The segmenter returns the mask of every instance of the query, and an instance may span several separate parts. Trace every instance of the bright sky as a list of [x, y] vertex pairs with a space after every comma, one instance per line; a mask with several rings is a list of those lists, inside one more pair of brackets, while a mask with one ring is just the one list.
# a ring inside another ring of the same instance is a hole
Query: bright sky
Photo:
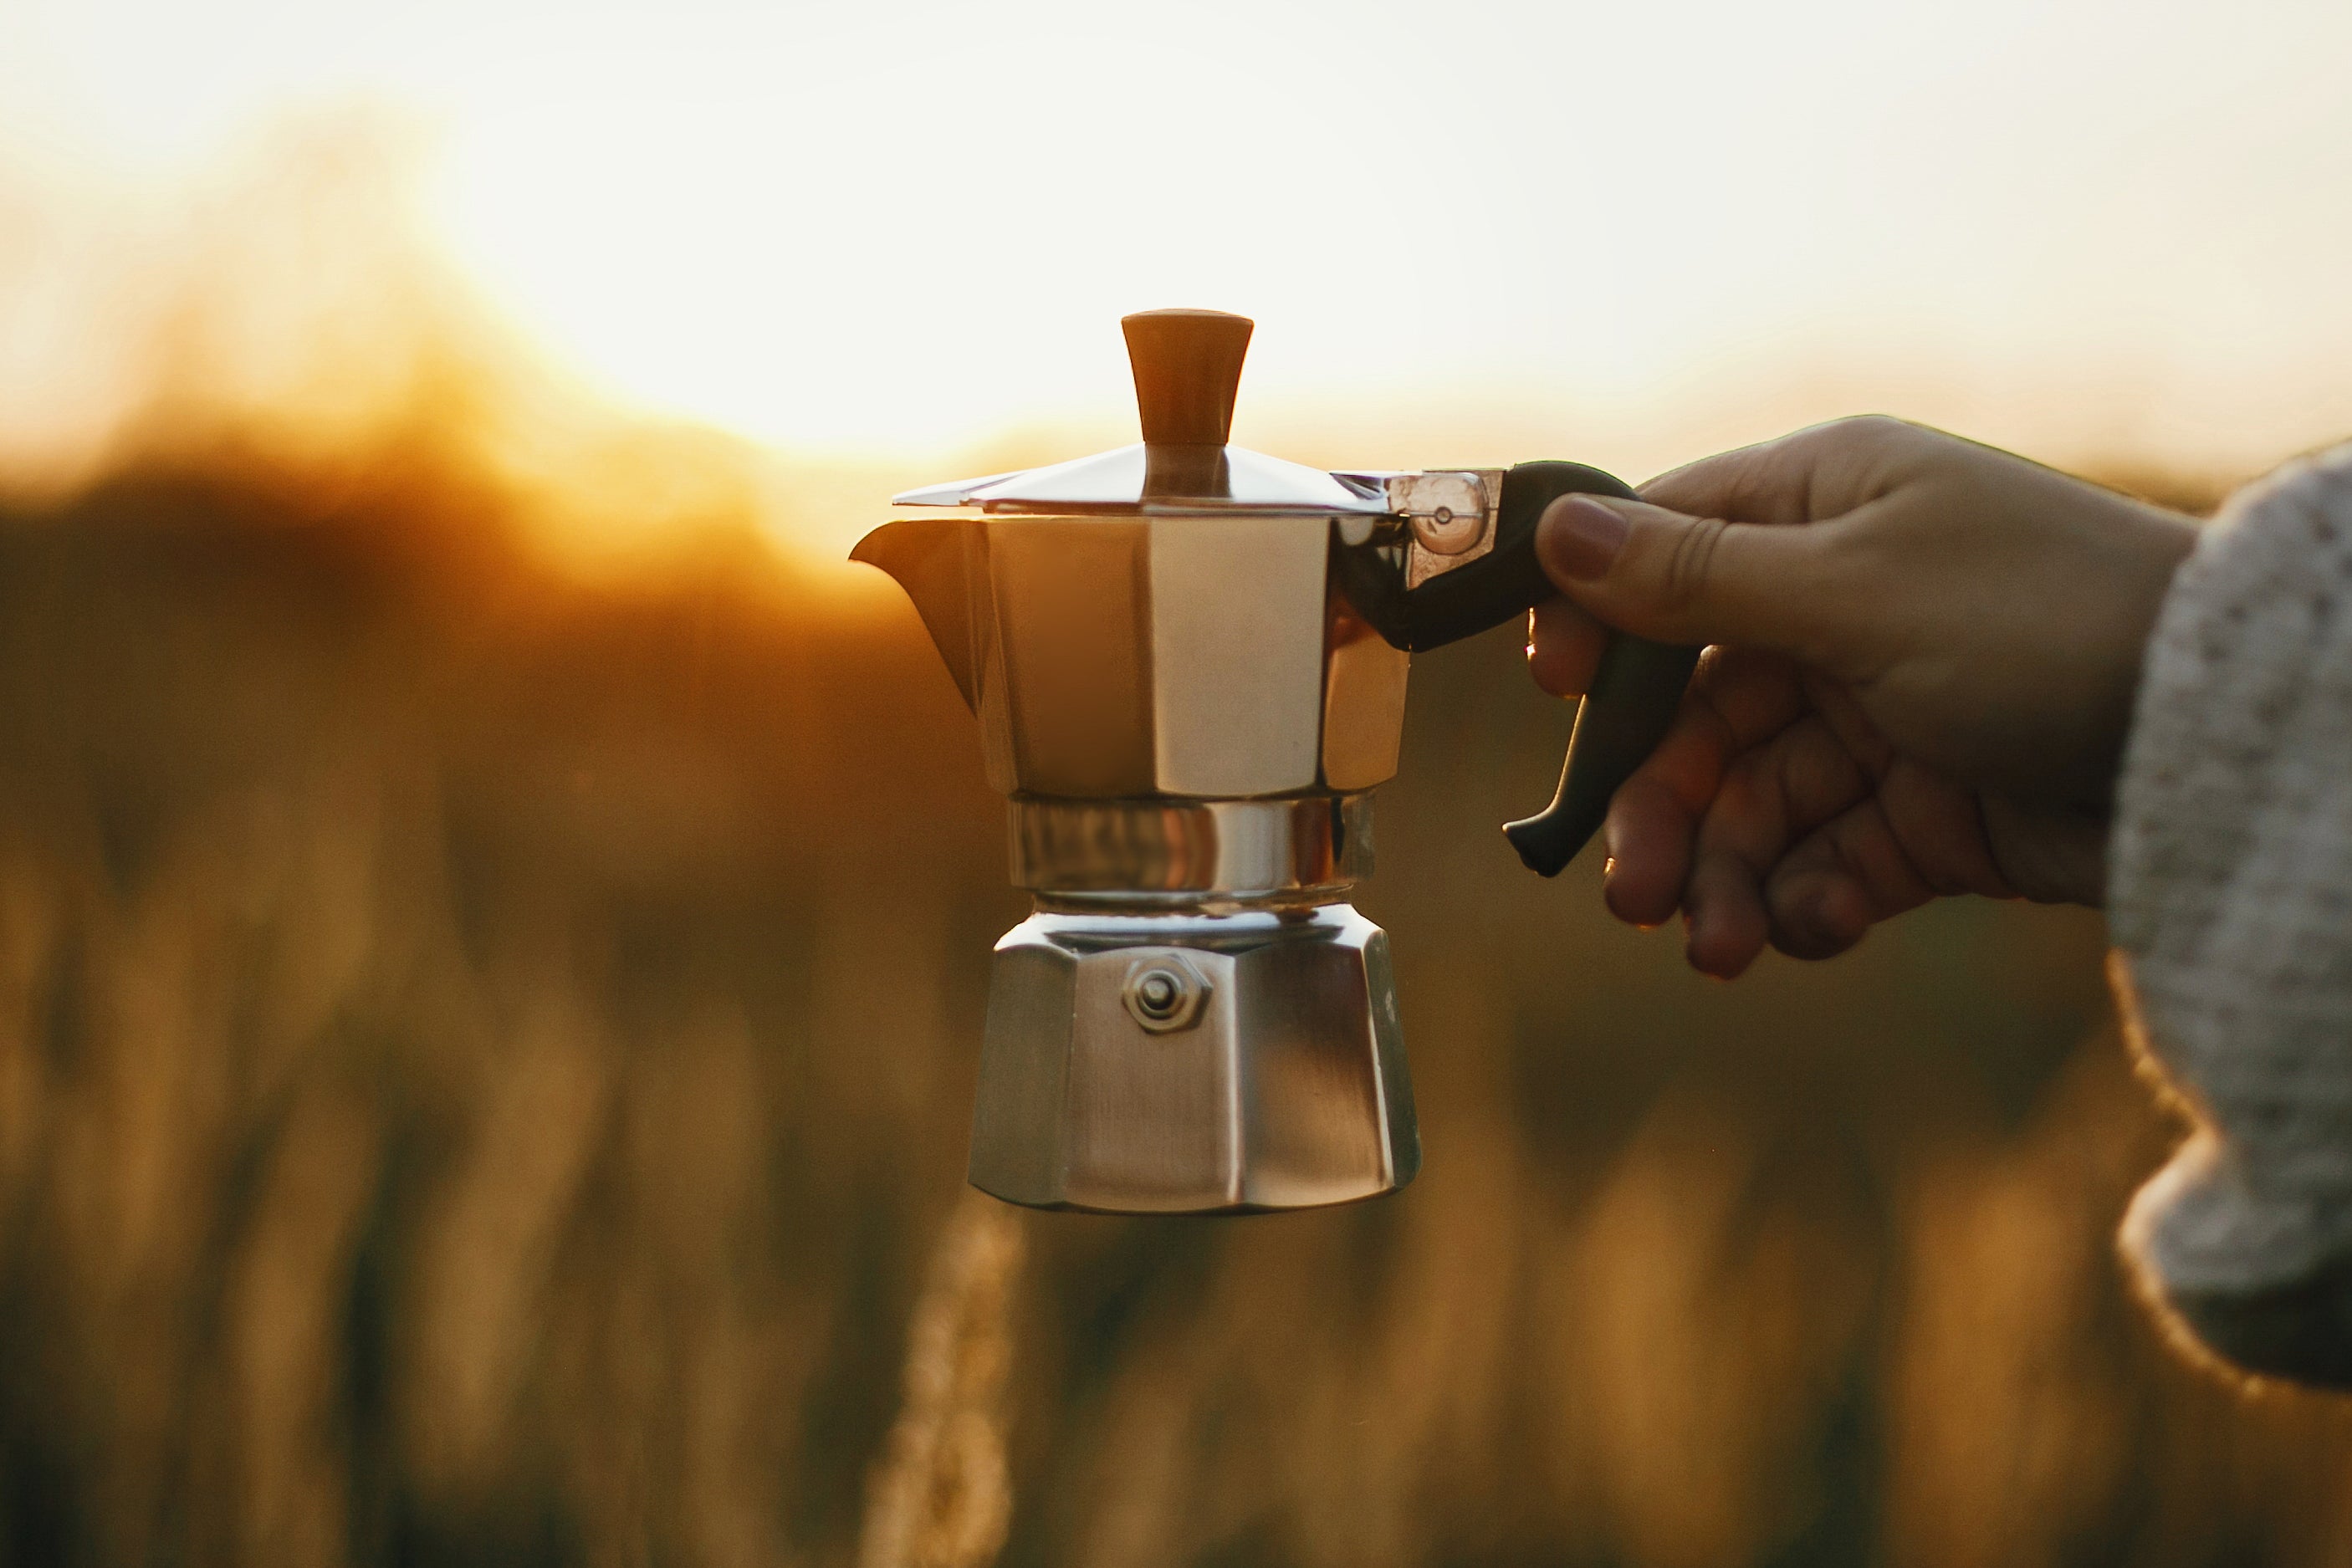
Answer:
[[795, 451], [929, 455], [1028, 428], [1125, 436], [1129, 398], [1115, 317], [1167, 303], [1234, 308], [1259, 319], [1236, 438], [1307, 456], [1349, 428], [1407, 451], [1346, 451], [1349, 461], [1428, 461], [1430, 433], [1481, 429], [1507, 443], [1584, 429], [1600, 448], [1475, 454], [1612, 457], [1638, 469], [1683, 443], [1848, 406], [1890, 407], [2057, 449], [2243, 464], [2352, 430], [2352, 6], [2342, 0], [1684, 0], [1536, 5], [1496, 0], [1197, 3], [719, 0], [0, 0], [0, 162], [175, 178], [287, 113], [356, 99], [391, 106], [429, 129], [425, 211], [436, 241], [549, 355], [625, 402], [707, 420]]

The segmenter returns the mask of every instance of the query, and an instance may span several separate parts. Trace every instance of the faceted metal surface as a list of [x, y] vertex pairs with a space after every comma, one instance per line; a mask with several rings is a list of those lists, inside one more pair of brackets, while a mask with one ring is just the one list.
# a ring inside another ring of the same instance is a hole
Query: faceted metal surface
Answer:
[[1410, 656], [1388, 645], [1328, 588], [1328, 519], [1323, 517], [1253, 512], [1178, 517], [1042, 517], [915, 519], [887, 525], [861, 541], [856, 557], [891, 572], [907, 591], [980, 721], [991, 784], [1003, 793], [1079, 799], [1171, 796], [1233, 798], [1366, 789], [1394, 774]]
[[1318, 783], [1328, 528], [1326, 521], [1246, 515], [1154, 521], [1148, 528], [1149, 614], [1155, 788], [1173, 794], [1245, 797], [1313, 788]]
[[1229, 444], [1232, 411], [1252, 323], [1221, 312], [1181, 309], [1123, 318], [1145, 443], [1070, 462], [908, 491], [896, 506], [961, 508], [961, 518], [899, 520], [866, 536], [853, 557], [888, 570], [909, 594], [981, 727], [989, 781], [1009, 798], [1013, 880], [1039, 894], [1038, 912], [1000, 941], [995, 956], [971, 1158], [972, 1183], [1018, 1204], [1135, 1213], [1223, 1212], [1345, 1203], [1410, 1182], [1420, 1162], [1384, 936], [1339, 898], [1371, 868], [1369, 791], [1396, 771], [1409, 664], [1330, 580], [1334, 542], [1415, 585], [1490, 553], [1496, 538], [1501, 471], [1325, 473]]
[[[1022, 1205], [1130, 1213], [1202, 1213], [1315, 1207], [1378, 1196], [1411, 1182], [1421, 1156], [1384, 934], [1349, 905], [1336, 903], [1309, 910], [1207, 915], [1037, 914], [1006, 935], [996, 949], [972, 1136], [970, 1179], [986, 1192]], [[1196, 1011], [1181, 1027], [1147, 1026], [1127, 998], [1158, 969], [1197, 977]]]
[[1319, 738], [1321, 781], [1326, 788], [1345, 791], [1368, 790], [1397, 772], [1405, 709], [1410, 655], [1392, 646], [1353, 612], [1344, 596], [1334, 591], [1328, 597], [1323, 649], [1323, 691]]

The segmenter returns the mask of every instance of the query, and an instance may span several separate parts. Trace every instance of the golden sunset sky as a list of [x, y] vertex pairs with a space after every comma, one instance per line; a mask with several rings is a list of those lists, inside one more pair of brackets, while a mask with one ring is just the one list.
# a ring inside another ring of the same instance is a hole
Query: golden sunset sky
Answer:
[[[2244, 468], [2352, 430], [2352, 7], [2338, 0], [1792, 0], [1789, 3], [1072, 5], [1045, 0], [792, 4], [278, 0], [0, 0], [0, 263], [61, 203], [137, 201], [197, 178], [286, 120], [359, 104], [412, 137], [421, 233], [541, 354], [620, 404], [714, 423], [786, 451], [943, 465], [1012, 432], [1066, 435], [1073, 450], [1131, 438], [1118, 314], [1172, 303], [1235, 309], [1259, 320], [1235, 438], [1292, 455], [1368, 464], [1580, 455], [1639, 472], [1802, 418], [1879, 407], [2051, 455]], [[0, 361], [71, 351], [47, 317], [0, 314]]]

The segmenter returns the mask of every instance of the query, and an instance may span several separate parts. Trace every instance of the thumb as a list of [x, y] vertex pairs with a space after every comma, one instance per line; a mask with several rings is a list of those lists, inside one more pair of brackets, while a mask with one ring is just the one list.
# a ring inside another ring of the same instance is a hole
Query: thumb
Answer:
[[1822, 626], [1821, 560], [1827, 527], [1751, 525], [1689, 516], [1643, 502], [1578, 494], [1559, 497], [1544, 511], [1535, 537], [1538, 560], [1557, 589], [1605, 623], [1640, 636], [1676, 644], [1735, 643], [1794, 653], [1819, 643]]

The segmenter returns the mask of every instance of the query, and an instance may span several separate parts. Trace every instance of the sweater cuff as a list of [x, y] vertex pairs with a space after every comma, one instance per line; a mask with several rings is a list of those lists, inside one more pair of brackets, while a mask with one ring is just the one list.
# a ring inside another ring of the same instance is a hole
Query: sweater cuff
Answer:
[[2352, 1350], [2352, 446], [2288, 467], [2233, 497], [2174, 580], [2149, 644], [2120, 786], [2110, 855], [2109, 922], [2131, 1033], [2188, 1103], [2200, 1132], [2136, 1201], [2124, 1240], [2149, 1285], [2216, 1352], [2255, 1370], [2316, 1382], [2346, 1381]]
[[2352, 1257], [2337, 1257], [2288, 1280], [2270, 1284], [2245, 1284], [2189, 1273], [2183, 1278], [2166, 1273], [2164, 1227], [2193, 1192], [2216, 1179], [2220, 1150], [2209, 1134], [2201, 1134], [2137, 1194], [2123, 1227], [2122, 1247], [2145, 1295], [2185, 1333], [2192, 1356], [2201, 1352], [2245, 1373], [2278, 1377], [2317, 1386], [2352, 1390]]

